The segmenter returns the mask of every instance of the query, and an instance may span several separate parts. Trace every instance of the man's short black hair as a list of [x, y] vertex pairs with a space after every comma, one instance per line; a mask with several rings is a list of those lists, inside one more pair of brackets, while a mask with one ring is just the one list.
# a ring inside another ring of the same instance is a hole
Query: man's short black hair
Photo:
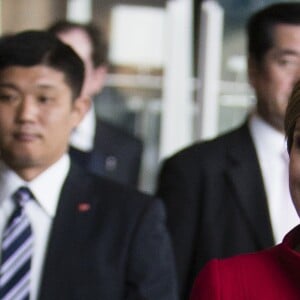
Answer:
[[273, 32], [274, 34], [274, 27], [279, 24], [296, 25], [300, 25], [300, 2], [287, 2], [285, 3], [279, 3], [268, 6], [252, 15], [248, 21], [247, 25], [248, 47], [248, 55], [252, 58], [259, 64], [263, 61], [265, 55], [268, 50], [273, 47], [274, 43]]
[[63, 43], [57, 38], [51, 34], [45, 31], [40, 31], [30, 30], [7, 36], [0, 40], [0, 70], [13, 66], [20, 66], [29, 67], [39, 65], [47, 66], [62, 72], [65, 76], [66, 83], [70, 86], [72, 93], [74, 99], [80, 95], [84, 77], [84, 65], [82, 61], [72, 48]]

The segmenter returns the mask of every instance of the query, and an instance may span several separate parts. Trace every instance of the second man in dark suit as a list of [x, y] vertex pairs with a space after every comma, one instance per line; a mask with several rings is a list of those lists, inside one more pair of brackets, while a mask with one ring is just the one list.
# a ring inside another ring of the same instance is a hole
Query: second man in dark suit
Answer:
[[[78, 163], [84, 166], [89, 170], [97, 174], [103, 175], [122, 183], [129, 184], [133, 186], [137, 186], [140, 172], [143, 146], [141, 140], [135, 137], [119, 127], [101, 118], [97, 117], [94, 104], [92, 102], [92, 106], [81, 123], [77, 127], [72, 134], [70, 144], [70, 154]], [[69, 45], [76, 51], [83, 61], [85, 66], [85, 80], [82, 93], [92, 98], [102, 90], [105, 81], [107, 70], [107, 46], [102, 32], [92, 24], [81, 24], [64, 21], [60, 21], [50, 26], [49, 31], [59, 37], [61, 40]]]
[[182, 151], [166, 161], [163, 165], [158, 182], [158, 194], [164, 201], [167, 208], [168, 224], [174, 245], [180, 289], [182, 299], [187, 299], [192, 284], [197, 273], [208, 260], [215, 257], [225, 257], [240, 253], [259, 250], [268, 247], [281, 240], [284, 234], [298, 222], [288, 191], [287, 162], [283, 160], [286, 155], [283, 124], [286, 107], [293, 85], [300, 75], [300, 3], [286, 3], [276, 4], [254, 14], [248, 22], [248, 72], [250, 82], [254, 90], [257, 102], [256, 109], [241, 127], [213, 140], [196, 144]]

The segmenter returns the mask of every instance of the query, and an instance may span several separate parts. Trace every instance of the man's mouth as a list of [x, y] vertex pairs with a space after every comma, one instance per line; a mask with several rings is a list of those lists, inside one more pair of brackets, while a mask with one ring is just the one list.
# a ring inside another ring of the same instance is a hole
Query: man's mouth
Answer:
[[27, 132], [16, 132], [18, 133], [14, 133], [14, 138], [19, 141], [22, 142], [30, 142], [36, 140], [38, 138], [38, 134]]

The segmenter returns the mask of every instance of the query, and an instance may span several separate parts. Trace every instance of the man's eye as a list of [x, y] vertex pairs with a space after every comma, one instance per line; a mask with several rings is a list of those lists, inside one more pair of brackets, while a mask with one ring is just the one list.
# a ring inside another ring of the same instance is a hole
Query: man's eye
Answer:
[[282, 66], [292, 64], [292, 62], [288, 60], [284, 59], [280, 59], [279, 61], [280, 65], [284, 65]]
[[1, 94], [0, 92], [0, 101], [3, 102], [10, 102], [16, 100], [17, 100], [17, 96], [9, 94]]
[[46, 96], [39, 96], [38, 98], [39, 102], [43, 103], [47, 103], [52, 101], [54, 99], [52, 97]]
[[279, 60], [279, 64], [282, 66], [285, 66], [291, 68], [298, 68], [299, 66], [299, 62], [295, 60], [291, 59], [285, 59], [283, 58]]

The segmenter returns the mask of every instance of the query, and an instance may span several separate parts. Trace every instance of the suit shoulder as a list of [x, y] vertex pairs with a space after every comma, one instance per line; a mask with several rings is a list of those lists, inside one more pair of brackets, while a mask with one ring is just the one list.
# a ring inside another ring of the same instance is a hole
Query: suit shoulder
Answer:
[[97, 125], [96, 134], [99, 138], [108, 136], [110, 140], [115, 140], [119, 142], [120, 143], [133, 144], [137, 146], [142, 147], [142, 140], [132, 134], [113, 124], [103, 120], [97, 119]]
[[95, 190], [95, 194], [99, 195], [99, 199], [102, 201], [104, 200], [108, 202], [110, 206], [115, 207], [119, 206], [124, 208], [125, 206], [132, 207], [141, 207], [150, 205], [158, 199], [151, 195], [144, 192], [142, 192], [131, 186], [117, 182], [108, 178], [92, 174], [91, 179], [93, 182], [93, 189]]
[[243, 124], [242, 126], [232, 130], [217, 137], [210, 140], [208, 140], [197, 142], [183, 149], [176, 153], [172, 156], [166, 159], [166, 163], [174, 162], [188, 164], [194, 165], [196, 160], [204, 160], [203, 158], [205, 157], [205, 161], [209, 162], [210, 160], [214, 160], [219, 157], [223, 157], [227, 152], [227, 150], [231, 151], [236, 147], [240, 147], [244, 145], [248, 145], [250, 140], [250, 134], [247, 125]]
[[91, 172], [72, 161], [71, 167], [63, 188], [65, 194], [69, 196], [69, 194], [76, 195], [76, 198], [91, 197], [97, 203], [110, 203], [111, 207], [119, 203], [138, 206], [140, 205], [146, 205], [157, 199], [153, 196], [144, 192], [142, 192], [129, 185], [121, 183], [103, 176]]

